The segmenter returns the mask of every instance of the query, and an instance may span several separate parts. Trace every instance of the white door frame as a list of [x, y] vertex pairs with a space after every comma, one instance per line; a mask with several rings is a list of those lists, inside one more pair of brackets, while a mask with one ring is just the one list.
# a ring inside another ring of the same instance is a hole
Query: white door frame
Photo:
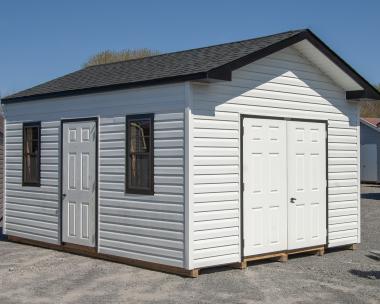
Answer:
[[296, 121], [323, 123], [325, 124], [326, 136], [326, 150], [325, 154], [326, 160], [326, 218], [326, 241], [325, 245], [328, 246], [328, 121], [326, 120], [305, 119], [299, 118], [293, 118], [273, 116], [255, 115], [244, 114], [240, 114], [240, 245], [241, 261], [245, 260], [244, 259], [244, 233], [243, 229], [244, 221], [244, 205], [243, 198], [244, 200], [243, 185], [243, 179], [244, 175], [243, 168], [243, 139], [244, 133], [242, 130], [244, 129], [243, 122], [245, 118], [254, 118], [279, 120]]
[[[59, 219], [59, 241], [62, 245], [66, 245], [63, 241], [63, 195], [62, 191], [63, 173], [63, 127], [64, 123], [77, 122], [82, 122], [91, 121], [95, 122], [96, 131], [95, 152], [95, 206], [95, 247], [88, 247], [89, 248], [95, 248], [98, 252], [98, 224], [99, 220], [98, 205], [98, 173], [99, 154], [98, 150], [99, 142], [99, 121], [98, 117], [85, 117], [83, 118], [65, 119], [61, 119], [60, 128], [60, 143], [59, 176], [59, 210], [60, 214]], [[74, 245], [81, 247], [86, 247], [81, 245]]]

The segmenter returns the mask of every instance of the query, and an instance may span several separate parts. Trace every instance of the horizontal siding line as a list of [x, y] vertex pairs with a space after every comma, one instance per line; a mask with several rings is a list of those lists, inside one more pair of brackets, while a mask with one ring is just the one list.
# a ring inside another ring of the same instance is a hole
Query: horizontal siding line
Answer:
[[[152, 222], [160, 223], [183, 224], [183, 220], [163, 219], [164, 220], [158, 219], [152, 219], [151, 217], [135, 216], [121, 215], [117, 215], [109, 214], [103, 210], [103, 211], [100, 212], [100, 216], [116, 217], [117, 218], [125, 219], [148, 220]], [[158, 214], [158, 211], [150, 211], [155, 213], [157, 212]], [[148, 211], [146, 210], [136, 210], [139, 211]], [[176, 214], [184, 214], [182, 213], [173, 213]], [[179, 231], [177, 230], [171, 230], [174, 231]], [[107, 206], [106, 208], [111, 208]], [[143, 227], [147, 227], [145, 226], [140, 226]], [[109, 224], [113, 224], [111, 223], [109, 222]], [[103, 222], [105, 221], [100, 221]]]
[[234, 154], [230, 155], [211, 155], [213, 156], [209, 155], [199, 155], [195, 157], [200, 158], [213, 158], [211, 159], [218, 158], [227, 158], [225, 157], [232, 158], [238, 158], [241, 156]]
[[[239, 245], [240, 241], [238, 237], [236, 241], [237, 242], [232, 242], [227, 245], [223, 244], [225, 245], [205, 245], [205, 247], [199, 248], [193, 248], [194, 252], [197, 252], [205, 250], [216, 249], [228, 246], [234, 246]], [[227, 237], [212, 238], [212, 240], [223, 238], [230, 238], [233, 236], [225, 236]], [[197, 241], [194, 242], [197, 243]]]
[[[342, 188], [351, 188], [355, 186], [358, 186], [354, 184], [352, 185], [346, 185], [332, 186], [327, 187], [330, 189], [335, 188], [335, 189]], [[354, 193], [356, 193], [355, 191]]]
[[[202, 238], [198, 238], [194, 240], [194, 243], [200, 241], [212, 240], [216, 239], [220, 239], [230, 237], [238, 237], [240, 240], [240, 236], [239, 233], [234, 233], [232, 234], [228, 234], [221, 236], [213, 236], [209, 238], [208, 237]], [[227, 229], [225, 228], [219, 228], [222, 229]], [[205, 249], [208, 247], [203, 248]], [[215, 230], [217, 229], [212, 229]], [[238, 242], [237, 245], [239, 244]], [[198, 250], [200, 250], [199, 248]]]
[[36, 202], [41, 201], [45, 203], [58, 205], [58, 200], [43, 200], [34, 198], [26, 197], [26, 198], [15, 196], [9, 196], [8, 193], [6, 199], [11, 201], [8, 203], [12, 203], [16, 200], [20, 200], [19, 199], [27, 201], [31, 200]]
[[[16, 211], [20, 211], [18, 210], [12, 209], [12, 205], [16, 205], [23, 206], [32, 207], [48, 209], [53, 210], [58, 210], [58, 205], [56, 202], [57, 206], [56, 207], [52, 206], [42, 206], [27, 204], [28, 203], [15, 202], [11, 201], [13, 202], [7, 202], [7, 209]], [[35, 213], [38, 214], [42, 214], [40, 213]]]
[[[52, 215], [42, 214], [38, 212], [26, 211], [16, 210], [12, 210], [7, 208], [6, 213], [7, 218], [11, 217], [17, 219], [28, 220], [37, 221], [50, 224], [57, 224], [58, 220], [57, 215]], [[41, 215], [45, 218], [46, 217], [47, 219], [42, 220], [38, 220], [28, 217], [22, 216], [23, 214], [30, 215], [30, 216], [37, 215]], [[7, 212], [10, 211], [13, 213], [20, 213], [20, 215], [16, 215], [10, 214]], [[51, 220], [48, 219], [51, 218]]]
[[[143, 220], [145, 221], [147, 219], [143, 219], [132, 217], [126, 217], [113, 215], [100, 215], [100, 223], [108, 224], [112, 225], [116, 224], [114, 222], [110, 221], [104, 219], [104, 216], [106, 216], [110, 218], [115, 218], [121, 220], [131, 219], [132, 220]], [[164, 229], [156, 227], [151, 227], [144, 224], [138, 225], [140, 224], [133, 224], [134, 227], [151, 229], [152, 228], [157, 229], [161, 229], [168, 232], [179, 232], [183, 233], [184, 229], [183, 225], [181, 225], [181, 229], [175, 228], [169, 229], [171, 228], [165, 227]], [[153, 220], [149, 219], [151, 223], [152, 222], [153, 222], [161, 224], [165, 224], [167, 223], [166, 219], [165, 221]], [[170, 222], [170, 224], [177, 224], [179, 223], [177, 222]], [[183, 222], [178, 222], [181, 224], [183, 224]], [[124, 226], [128, 226], [129, 224], [124, 225], [123, 223]], [[120, 222], [119, 225], [121, 225]]]
[[[104, 209], [115, 209], [115, 210], [119, 209], [127, 211], [150, 212], [152, 213], [163, 214], [174, 214], [183, 215], [184, 213], [185, 212], [177, 211], [173, 211], [167, 210], [163, 211], [159, 210], [151, 210], [149, 209], [125, 207], [112, 206], [111, 207], [109, 203], [107, 206], [102, 205], [100, 208], [101, 209], [100, 214], [104, 214], [108, 212], [104, 212]], [[143, 218], [145, 219], [147, 217], [136, 216], [132, 216], [135, 218]], [[178, 222], [177, 220], [167, 220], [169, 221]], [[146, 204], [150, 204], [154, 205], [154, 203], [150, 203], [144, 202]], [[167, 204], [168, 206], [172, 206], [176, 204]], [[164, 204], [160, 203], [155, 205], [161, 205], [162, 206]], [[178, 206], [183, 205], [181, 204], [177, 204]], [[181, 222], [183, 221], [178, 221]]]
[[[116, 194], [120, 194], [122, 197], [126, 197], [124, 196], [130, 194], [124, 191], [126, 190], [118, 190], [114, 189], [102, 188], [100, 186], [100, 191], [107, 192], [112, 192]], [[170, 196], [171, 195], [182, 195], [179, 193], [175, 193], [163, 191], [159, 191], [161, 192], [155, 192], [155, 194], [166, 195]], [[168, 185], [171, 187], [178, 187], [180, 186], [174, 185]]]
[[[118, 176], [123, 177], [125, 176], [125, 172], [123, 173], [110, 172], [108, 173], [103, 173], [99, 174], [99, 178], [100, 180], [104, 179], [108, 176]], [[155, 178], [164, 177], [183, 177], [183, 174], [177, 174], [170, 173], [162, 175], [160, 174], [155, 174], [154, 176]], [[124, 184], [124, 181], [118, 181], [114, 183], [122, 183]], [[114, 182], [109, 181], [101, 181], [104, 182], [108, 183], [112, 183]], [[161, 166], [160, 168], [162, 168]]]
[[[207, 136], [201, 136], [203, 137], [197, 136], [193, 136], [193, 140], [196, 141], [198, 139], [215, 139], [215, 137]], [[224, 139], [222, 140], [231, 139], [239, 139], [239, 137], [237, 136], [235, 137], [227, 137], [217, 138], [220, 139]]]
[[[121, 228], [129, 228], [133, 229], [135, 228], [140, 229], [142, 228], [148, 230], [153, 230], [159, 233], [166, 233], [164, 232], [182, 234], [182, 232], [164, 229], [156, 228], [143, 227], [132, 225], [111, 224], [102, 222], [101, 224], [109, 225], [118, 226]], [[148, 234], [146, 234], [138, 233], [134, 231], [133, 234], [126, 233], [124, 232], [120, 232], [120, 230], [116, 230], [116, 228], [113, 229], [108, 227], [109, 228], [102, 228], [101, 232], [102, 231], [106, 232], [115, 232], [121, 234], [135, 235], [136, 236], [147, 237]], [[172, 237], [160, 237], [154, 236], [154, 238], [172, 241], [183, 241], [183, 239], [176, 238]], [[153, 238], [150, 234], [149, 237]]]
[[[253, 90], [261, 92], [278, 93], [293, 95], [301, 96], [306, 98], [310, 97], [327, 100], [333, 102], [341, 103], [341, 102], [346, 100], [342, 97], [330, 97], [332, 96], [325, 97], [321, 95], [314, 94], [300, 93], [296, 93], [289, 90], [289, 91], [278, 89], [265, 89], [258, 87], [250, 87], [240, 86], [237, 84], [229, 84], [228, 87], [245, 90], [251, 91]], [[268, 100], [289, 102], [300, 103], [304, 104], [306, 103], [293, 98], [292, 100], [290, 96], [272, 97], [255, 96], [253, 92], [250, 96], [244, 92], [236, 96], [237, 94], [218, 92], [217, 94], [213, 93], [214, 97], [218, 96], [228, 98], [229, 101], [235, 98], [241, 97], [248, 98], [252, 98]], [[214, 103], [218, 102], [209, 99], [205, 99], [207, 94], [203, 92], [197, 92], [197, 101], [202, 101]], [[323, 106], [334, 107], [334, 105], [330, 103], [320, 103], [311, 101], [306, 104], [310, 104]], [[286, 87], [287, 86], [292, 87], [292, 85], [280, 84]], [[306, 89], [306, 87], [298, 87], [301, 88]]]
[[[237, 194], [240, 192], [238, 191], [234, 190], [236, 191], [220, 191], [214, 192], [212, 193], [225, 194]], [[204, 195], [209, 193], [194, 193], [195, 196]]]
[[[260, 99], [260, 100], [265, 98], [252, 97], [250, 96], [241, 96], [247, 99], [246, 103], [241, 101], [232, 99], [225, 103], [226, 105], [241, 106], [245, 106], [258, 107], [272, 109], [278, 109], [285, 110], [283, 109], [294, 111], [303, 111], [308, 112], [325, 113], [333, 115], [342, 115], [342, 116], [346, 115], [341, 112], [334, 111], [330, 111], [327, 109], [323, 109], [324, 108], [328, 108], [335, 109], [335, 107], [333, 106], [324, 105], [320, 104], [316, 104], [322, 109], [307, 109], [308, 108], [303, 109], [294, 107], [295, 108], [287, 106], [289, 105], [283, 106], [279, 106], [260, 104], [251, 104], [249, 103], [249, 99], [253, 98]], [[300, 104], [305, 105], [305, 102], [291, 101], [292, 102], [288, 104]], [[272, 98], [268, 98], [268, 100], [275, 100]], [[204, 100], [204, 103], [209, 102]], [[276, 100], [279, 101], [281, 100]]]
[[[7, 228], [8, 234], [11, 235], [12, 235], [12, 231], [16, 232], [30, 235], [35, 236], [37, 236], [54, 240], [55, 243], [57, 240], [53, 238], [37, 232], [33, 231], [33, 233], [28, 233], [27, 231], [20, 229], [22, 228], [17, 229], [11, 228]], [[23, 226], [17, 224], [11, 223], [12, 225], [16, 225], [20, 227], [24, 227], [26, 228], [30, 227], [31, 228], [44, 230], [48, 232], [53, 232], [55, 231], [43, 229], [38, 227], [29, 226], [25, 225], [21, 225]], [[32, 237], [31, 239], [33, 239]]]
[[21, 218], [14, 216], [6, 215], [6, 221], [13, 224], [22, 225], [18, 223], [15, 223], [11, 220], [21, 220], [25, 221], [26, 220], [34, 224], [27, 224], [23, 223], [22, 226], [29, 226], [35, 228], [42, 229], [50, 231], [56, 231], [57, 228], [58, 230], [58, 225], [59, 224], [55, 223], [48, 222], [48, 224], [56, 226], [57, 227], [53, 229], [45, 228], [41, 228], [41, 226], [37, 224], [47, 223], [45, 221], [41, 221], [30, 219], [25, 218]]
[[[329, 235], [329, 240], [335, 240], [343, 238], [340, 236], [334, 236], [334, 234], [343, 232], [341, 231], [333, 231], [335, 232], [330, 232]], [[349, 233], [353, 233], [348, 237], [357, 237], [357, 234], [358, 228], [356, 228], [352, 229], [344, 230], [347, 234]]]
[[238, 118], [235, 120], [229, 120], [217, 117], [213, 117], [211, 118], [208, 116], [198, 116], [195, 114], [193, 114], [194, 126], [196, 126], [197, 121], [203, 122], [206, 121], [210, 121], [210, 123], [215, 122], [222, 122], [228, 123], [239, 124], [239, 120]]
[[[50, 199], [46, 198], [36, 197], [30, 197], [30, 193], [27, 191], [20, 191], [10, 190], [12, 191], [19, 192], [19, 194], [17, 195], [13, 195], [9, 193], [9, 189], [5, 189], [7, 190], [7, 192], [6, 196], [10, 198], [27, 199], [39, 200], [42, 201], [52, 203], [57, 203], [57, 200]], [[45, 194], [40, 192], [41, 193], [32, 193], [35, 194]], [[51, 195], [53, 195], [54, 194], [48, 193], [46, 194]], [[58, 199], [58, 193], [56, 196], [57, 196]], [[29, 196], [24, 196], [27, 195]]]
[[[203, 211], [194, 211], [194, 214], [203, 214], [217, 212], [233, 211], [237, 211], [241, 210], [237, 207], [233, 207], [235, 208], [231, 208], [215, 209], [211, 209]], [[198, 220], [198, 222], [202, 222], [205, 220]], [[209, 201], [208, 201], [207, 204], [211, 202]], [[215, 207], [217, 207], [216, 205]]]
[[[355, 207], [356, 211], [357, 212], [353, 211], [343, 215], [337, 215], [331, 216], [333, 215], [329, 214], [328, 219], [332, 220], [338, 218], [353, 216], [357, 216], [358, 215], [357, 208], [356, 209]], [[340, 209], [335, 209], [329, 211], [337, 210], [348, 209], [352, 209], [350, 208], [344, 208]], [[352, 222], [352, 220], [350, 219], [348, 219], [348, 222]], [[329, 223], [329, 226], [334, 225], [334, 224]], [[346, 223], [344, 222], [338, 222], [341, 223]], [[331, 213], [330, 211], [329, 213]]]
[[[42, 230], [47, 232], [58, 233], [58, 230], [54, 230], [46, 228], [43, 228], [39, 226], [36, 226], [28, 224], [24, 224], [10, 223], [10, 224], [24, 228], [24, 227], [27, 228], [32, 228]], [[21, 232], [23, 232], [20, 228], [20, 230], [13, 229], [13, 230]], [[44, 235], [39, 235], [42, 236]]]
[[[347, 227], [343, 226], [340, 229], [339, 226], [339, 225], [343, 225], [342, 224], [347, 226], [347, 223], [344, 223], [340, 224], [335, 224], [329, 225], [329, 234], [337, 232], [347, 231], [352, 230], [356, 230], [359, 228], [353, 228], [347, 229]], [[354, 222], [348, 222], [354, 226], [358, 227], [358, 222], [356, 221]], [[337, 225], [338, 227], [336, 227]], [[332, 230], [334, 231], [331, 231]]]
[[[347, 156], [333, 156], [329, 155], [328, 158], [333, 159], [348, 159], [350, 160], [359, 158], [356, 156], [351, 156], [353, 157]], [[350, 165], [348, 164], [335, 164], [338, 165]]]
[[[197, 223], [205, 223], [215, 221], [219, 221], [229, 219], [229, 220], [232, 219], [237, 219], [240, 217], [233, 216], [231, 217], [226, 217], [214, 219], [195, 220], [192, 222]], [[203, 229], [199, 230], [195, 229], [194, 231], [203, 231], [208, 229]], [[222, 211], [224, 210], [220, 210], [218, 211]], [[223, 227], [221, 228], [225, 228], [227, 227]], [[238, 210], [240, 209], [235, 209]], [[230, 226], [233, 227], [235, 226]], [[215, 229], [210, 229], [213, 230]]]
[[355, 138], [358, 136], [355, 134], [336, 134], [330, 135], [329, 133], [329, 136], [340, 137], [351, 137]]
[[[238, 250], [236, 253], [232, 254], [233, 253], [226, 254], [210, 255], [206, 256], [208, 257], [198, 258], [194, 258], [194, 261], [199, 261], [209, 259], [221, 257], [224, 257], [233, 255], [237, 254], [238, 256], [239, 252]], [[198, 251], [207, 250], [205, 249], [198, 249]], [[228, 246], [221, 246], [224, 247], [230, 247]], [[233, 246], [237, 246], [235, 245], [230, 245]]]
[[[115, 247], [115, 246], [108, 245], [106, 246], [99, 246], [99, 249], [104, 248], [105, 250], [109, 249], [114, 250], [120, 252], [129, 253], [137, 255], [142, 255], [148, 257], [150, 256], [158, 258], [174, 260], [180, 262], [178, 263], [182, 263], [182, 258], [180, 258], [169, 256], [161, 255], [154, 253], [154, 254], [142, 251], [137, 251], [129, 249], [123, 249]], [[124, 242], [117, 242], [118, 243], [122, 243]], [[112, 240], [112, 242], [115, 242], [115, 241]], [[129, 243], [124, 243], [126, 244], [128, 244]], [[180, 252], [182, 251], [177, 251]]]
[[124, 131], [117, 131], [114, 129], [109, 131], [103, 130], [100, 128], [100, 130], [99, 135], [102, 136], [111, 135], [115, 136], [113, 135], [118, 135], [125, 136], [126, 133], [124, 129]]
[[[148, 200], [154, 201], [161, 202], [169, 203], [166, 198], [167, 197], [178, 198], [183, 199], [183, 195], [175, 194], [166, 194], [162, 202], [161, 199], [158, 195], [162, 196], [161, 195], [161, 193], [156, 193], [156, 195], [152, 198], [150, 195], [148, 198], [143, 196], [137, 196], [132, 194], [126, 193], [123, 192], [123, 195], [117, 197], [117, 198], [110, 196], [104, 195], [104, 193], [101, 193], [100, 198], [105, 200], [109, 199], [113, 200], [114, 199], [118, 199], [129, 200], [129, 199], [133, 200], [146, 202]], [[101, 192], [110, 192], [112, 193], [114, 191], [102, 191], [100, 188]]]
[[[28, 186], [22, 186], [21, 181], [19, 182], [10, 182], [8, 179], [7, 184], [8, 185], [10, 185], [19, 187], [19, 189], [11, 188], [8, 189], [13, 190], [19, 191], [18, 190], [30, 191], [34, 193], [37, 193], [44, 192], [44, 190], [58, 190], [57, 186], [44, 185], [42, 185], [36, 189], [26, 189], [24, 188]], [[43, 184], [42, 181], [43, 180], [48, 179], [50, 178], [41, 178], [41, 184]], [[59, 179], [52, 178], [52, 180], [58, 181], [57, 180]], [[20, 178], [21, 180], [21, 177]]]
[[[181, 243], [181, 241], [177, 240], [170, 240], [165, 238], [161, 238], [155, 237], [154, 238], [146, 236], [141, 236], [139, 235], [138, 237], [144, 238], [148, 241], [146, 242], [147, 243], [128, 240], [129, 241], [121, 241], [112, 237], [105, 237], [104, 235], [99, 238], [103, 240], [107, 240], [129, 244], [136, 245], [140, 245], [152, 247], [160, 249], [171, 250], [182, 252], [183, 250], [183, 245], [180, 249], [180, 247], [171, 247], [160, 245], [155, 244], [153, 245], [149, 243], [150, 238], [151, 239], [160, 240], [166, 241], [164, 240], [171, 241]], [[137, 236], [137, 234], [130, 234], [117, 232], [113, 232], [111, 233], [127, 236]], [[102, 234], [102, 233], [103, 232], [99, 233]]]

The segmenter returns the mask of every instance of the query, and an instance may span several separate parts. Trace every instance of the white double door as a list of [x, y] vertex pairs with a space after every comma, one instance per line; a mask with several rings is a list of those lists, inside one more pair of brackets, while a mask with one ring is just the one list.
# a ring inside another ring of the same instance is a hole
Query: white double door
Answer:
[[288, 121], [281, 119], [245, 118], [243, 122], [243, 221], [244, 256], [323, 245], [326, 241], [326, 132], [324, 123], [300, 121]]
[[75, 121], [63, 123], [62, 138], [62, 241], [69, 243], [91, 247], [95, 247], [96, 207], [96, 147], [97, 133], [95, 121]]

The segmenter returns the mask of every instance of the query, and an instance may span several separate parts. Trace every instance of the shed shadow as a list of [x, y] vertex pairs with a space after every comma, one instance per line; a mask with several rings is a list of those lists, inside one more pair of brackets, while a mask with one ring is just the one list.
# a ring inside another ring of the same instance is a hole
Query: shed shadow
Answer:
[[3, 233], [3, 229], [4, 228], [0, 227], [0, 241], [6, 241], [7, 239], [7, 238]]
[[366, 255], [366, 256], [371, 259], [376, 261], [380, 261], [380, 256], [372, 255], [374, 254], [370, 254]]
[[364, 271], [352, 269], [349, 272], [353, 275], [358, 277], [368, 279], [375, 280], [379, 280], [380, 278], [380, 271]]
[[380, 200], [380, 192], [375, 192], [373, 193], [363, 193], [361, 194], [361, 198], [373, 200]]

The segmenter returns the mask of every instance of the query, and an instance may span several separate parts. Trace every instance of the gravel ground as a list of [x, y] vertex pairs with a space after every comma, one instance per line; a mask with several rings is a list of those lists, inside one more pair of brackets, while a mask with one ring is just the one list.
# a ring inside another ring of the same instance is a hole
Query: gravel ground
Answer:
[[244, 271], [225, 268], [206, 269], [197, 280], [137, 268], [61, 252], [7, 242], [0, 240], [0, 303], [176, 303], [317, 303], [317, 301], [328, 303], [380, 303], [380, 261], [367, 251], [371, 249], [380, 250], [380, 186], [364, 186], [362, 197], [362, 243], [357, 251], [343, 250], [333, 250], [322, 257], [314, 256], [300, 256], [290, 259], [288, 263], [269, 262], [252, 264]]

